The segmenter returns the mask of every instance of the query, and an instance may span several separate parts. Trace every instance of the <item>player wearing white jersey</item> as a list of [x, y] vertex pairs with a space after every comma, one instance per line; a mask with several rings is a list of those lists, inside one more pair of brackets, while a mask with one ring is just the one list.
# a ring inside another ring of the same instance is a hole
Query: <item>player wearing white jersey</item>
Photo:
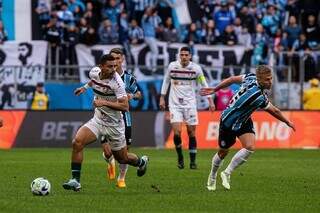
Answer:
[[[208, 87], [201, 67], [197, 64], [191, 61], [191, 51], [189, 47], [181, 47], [179, 54], [180, 60], [176, 61], [170, 63], [164, 77], [161, 91], [160, 104], [160, 109], [165, 110], [165, 98], [169, 85], [171, 84], [169, 96], [169, 102], [170, 120], [174, 133], [174, 142], [178, 156], [178, 168], [183, 169], [184, 167], [184, 161], [182, 151], [181, 131], [183, 122], [186, 122], [189, 141], [190, 169], [197, 169], [196, 160], [197, 144], [195, 134], [196, 126], [198, 122], [196, 95], [195, 89], [198, 82], [203, 87]], [[215, 109], [212, 98], [208, 97], [210, 111]]]
[[106, 137], [109, 142], [113, 156], [119, 163], [131, 165], [137, 167], [137, 175], [140, 176], [144, 175], [146, 171], [148, 160], [148, 156], [137, 157], [135, 154], [127, 152], [126, 142], [124, 133], [125, 129], [121, 111], [125, 111], [129, 109], [128, 99], [126, 93], [124, 84], [119, 74], [115, 72], [116, 65], [115, 63], [115, 59], [112, 55], [108, 54], [102, 56], [100, 60], [100, 64], [92, 69], [89, 74], [95, 96], [93, 103], [95, 107], [95, 112], [94, 117], [79, 129], [72, 143], [72, 157], [71, 162], [72, 178], [67, 182], [63, 184], [63, 188], [70, 190], [79, 191], [81, 187], [80, 182], [81, 165], [83, 160], [83, 150], [85, 146], [99, 139], [103, 136]]

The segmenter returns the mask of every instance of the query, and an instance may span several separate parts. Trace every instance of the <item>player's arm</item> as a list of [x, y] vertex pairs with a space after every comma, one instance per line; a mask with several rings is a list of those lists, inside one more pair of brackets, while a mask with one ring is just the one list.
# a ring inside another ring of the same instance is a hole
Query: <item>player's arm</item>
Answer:
[[134, 76], [131, 76], [129, 89], [130, 93], [127, 94], [128, 96], [129, 101], [131, 99], [137, 100], [142, 98], [142, 95], [138, 88], [138, 86], [136, 80]]
[[165, 110], [165, 96], [167, 93], [168, 87], [169, 89], [170, 81], [170, 64], [169, 66], [164, 76], [164, 77], [161, 90], [161, 94], [159, 104], [159, 106], [161, 110]]
[[93, 101], [95, 107], [100, 107], [105, 106], [111, 108], [115, 110], [124, 111], [128, 111], [129, 109], [129, 105], [127, 96], [123, 96], [123, 97], [117, 99], [117, 101], [115, 102], [110, 101], [102, 99], [95, 99], [94, 102]]
[[269, 102], [269, 103], [265, 109], [265, 111], [266, 111], [274, 117], [281, 121], [285, 123], [291, 128], [295, 131], [295, 127], [293, 123], [286, 118], [279, 109]]
[[202, 96], [206, 96], [214, 93], [235, 83], [237, 84], [241, 84], [243, 80], [243, 75], [239, 75], [237, 76], [232, 76], [228, 78], [227, 78], [222, 81], [215, 87], [202, 88], [200, 91], [200, 95]]
[[83, 93], [89, 88], [92, 87], [92, 82], [90, 79], [90, 81], [81, 87], [77, 88], [74, 92], [75, 95], [78, 96]]

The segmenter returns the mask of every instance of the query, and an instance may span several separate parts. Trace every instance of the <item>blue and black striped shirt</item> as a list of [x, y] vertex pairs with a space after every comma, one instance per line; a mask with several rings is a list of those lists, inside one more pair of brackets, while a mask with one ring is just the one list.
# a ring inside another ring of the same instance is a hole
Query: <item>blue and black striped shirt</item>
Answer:
[[267, 108], [269, 101], [267, 96], [259, 85], [257, 81], [256, 75], [252, 73], [243, 76], [243, 81], [239, 90], [232, 98], [227, 108], [222, 112], [221, 119], [224, 127], [230, 128], [234, 131], [238, 131], [242, 126], [250, 117], [252, 113], [256, 110], [260, 108]]

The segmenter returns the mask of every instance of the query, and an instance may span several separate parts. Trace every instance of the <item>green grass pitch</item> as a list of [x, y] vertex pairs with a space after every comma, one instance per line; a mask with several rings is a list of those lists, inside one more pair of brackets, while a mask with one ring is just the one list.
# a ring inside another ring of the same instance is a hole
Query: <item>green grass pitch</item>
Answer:
[[[215, 150], [198, 150], [198, 170], [192, 170], [188, 169], [189, 159], [186, 149], [184, 153], [186, 166], [185, 170], [179, 170], [176, 165], [176, 156], [174, 150], [139, 149], [131, 149], [138, 154], [147, 154], [150, 158], [150, 163], [146, 175], [142, 177], [136, 177], [136, 168], [130, 167], [127, 176], [127, 189], [118, 189], [113, 182], [107, 181], [105, 170], [106, 165], [102, 158], [100, 149], [86, 148], [81, 178], [82, 188], [81, 192], [65, 191], [60, 185], [70, 177], [70, 149], [17, 149], [0, 151], [0, 212], [153, 212], [304, 212], [320, 212], [320, 150], [257, 150], [251, 157], [248, 162], [234, 172], [231, 178], [231, 190], [227, 191], [222, 188], [220, 179], [218, 178], [217, 191], [209, 192], [205, 187], [211, 163], [211, 158]], [[52, 186], [51, 195], [41, 197], [32, 195], [30, 191], [30, 184], [33, 179], [42, 176], [48, 178]], [[223, 166], [224, 169], [235, 151], [231, 152]], [[160, 192], [151, 187], [153, 185], [157, 186]]]

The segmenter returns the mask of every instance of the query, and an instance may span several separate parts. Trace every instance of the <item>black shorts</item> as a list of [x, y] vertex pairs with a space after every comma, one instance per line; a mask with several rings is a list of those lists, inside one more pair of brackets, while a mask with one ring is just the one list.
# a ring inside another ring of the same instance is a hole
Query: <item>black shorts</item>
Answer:
[[220, 148], [225, 149], [227, 149], [234, 145], [236, 141], [236, 137], [238, 137], [246, 133], [251, 133], [255, 134], [252, 120], [250, 117], [242, 126], [238, 131], [234, 131], [229, 128], [224, 127], [223, 122], [220, 121], [219, 136], [218, 143]]

